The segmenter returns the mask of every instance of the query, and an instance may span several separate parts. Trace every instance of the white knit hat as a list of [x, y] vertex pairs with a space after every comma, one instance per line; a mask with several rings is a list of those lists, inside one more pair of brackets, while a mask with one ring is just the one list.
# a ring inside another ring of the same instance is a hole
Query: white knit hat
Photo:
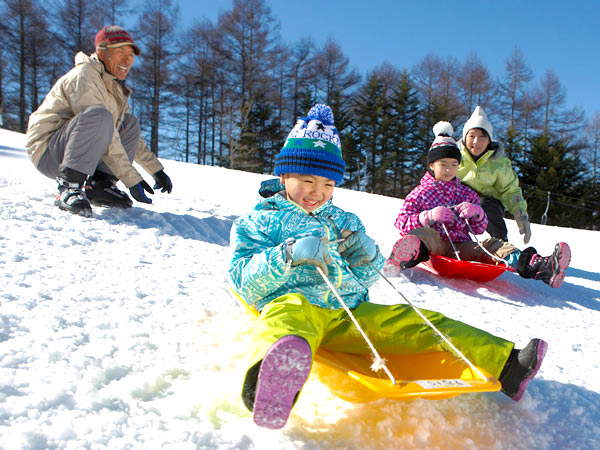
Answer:
[[487, 133], [491, 142], [493, 139], [493, 127], [488, 118], [484, 110], [478, 105], [473, 112], [471, 116], [463, 126], [463, 139], [465, 139], [466, 135], [470, 130], [474, 128], [478, 128], [483, 129]]

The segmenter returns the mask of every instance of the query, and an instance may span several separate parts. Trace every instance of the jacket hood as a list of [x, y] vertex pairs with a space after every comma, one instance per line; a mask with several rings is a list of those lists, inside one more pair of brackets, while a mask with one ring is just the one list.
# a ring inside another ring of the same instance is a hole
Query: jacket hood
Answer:
[[119, 80], [106, 69], [103, 62], [99, 60], [97, 53], [94, 53], [88, 56], [88, 55], [82, 52], [78, 52], [75, 58], [75, 66], [89, 64], [95, 69], [104, 77], [110, 77], [116, 81], [122, 88], [126, 96], [130, 95], [132, 91], [125, 83], [125, 79], [124, 81]]
[[492, 141], [492, 145], [494, 153], [491, 157], [492, 159], [496, 159], [500, 158], [505, 155], [505, 150], [504, 143], [501, 141]]
[[96, 54], [88, 55], [83, 52], [78, 52], [74, 58], [75, 66], [82, 64], [90, 63], [94, 61], [101, 63], [98, 59]]
[[279, 177], [275, 179], [271, 179], [262, 181], [259, 189], [259, 195], [264, 198], [268, 198], [271, 197], [279, 192], [283, 191], [285, 189], [284, 185], [280, 182]]
[[75, 57], [75, 66], [89, 65], [95, 69], [98, 73], [112, 76], [105, 68], [103, 63], [99, 60], [96, 53], [89, 55], [82, 52], [78, 52]]

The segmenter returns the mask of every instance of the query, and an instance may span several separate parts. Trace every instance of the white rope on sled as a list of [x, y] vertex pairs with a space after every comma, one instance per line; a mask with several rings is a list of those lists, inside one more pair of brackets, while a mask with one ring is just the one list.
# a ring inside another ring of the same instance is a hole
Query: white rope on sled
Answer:
[[479, 240], [473, 230], [468, 219], [466, 218], [464, 219], [470, 231], [470, 237], [475, 240], [481, 249], [488, 255], [493, 259], [503, 263], [507, 266], [509, 266], [508, 262], [505, 260], [493, 254], [486, 249]]
[[441, 223], [442, 226], [444, 231], [446, 234], [454, 252], [456, 257], [456, 259], [460, 261], [461, 259], [459, 255], [459, 251], [456, 248], [444, 223]]
[[371, 369], [376, 372], [383, 369], [391, 381], [393, 385], [396, 385], [396, 381], [393, 375], [385, 364], [385, 360], [381, 357], [368, 337], [365, 333], [349, 308], [343, 300], [333, 285], [324, 273], [320, 267], [316, 266], [317, 270], [329, 288], [341, 304], [356, 327], [361, 334], [373, 353], [374, 359]]
[[449, 346], [452, 351], [456, 354], [482, 379], [487, 383], [488, 378], [456, 347], [450, 341], [441, 331], [439, 331], [431, 321], [427, 319], [420, 309], [407, 299], [385, 275], [371, 263], [369, 263], [371, 267], [375, 269], [379, 274], [402, 298], [405, 302], [413, 308], [413, 309], [434, 332]]

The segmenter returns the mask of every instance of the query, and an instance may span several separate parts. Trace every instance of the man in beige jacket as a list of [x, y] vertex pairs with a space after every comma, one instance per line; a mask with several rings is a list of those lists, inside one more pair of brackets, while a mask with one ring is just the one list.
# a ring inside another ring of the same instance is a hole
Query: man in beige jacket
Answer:
[[141, 137], [138, 120], [130, 113], [128, 99], [131, 92], [124, 83], [134, 61], [134, 56], [141, 52], [127, 31], [117, 26], [106, 26], [99, 31], [95, 39], [96, 52], [89, 56], [81, 52], [75, 56], [75, 67], [57, 81], [40, 106], [30, 117], [26, 138], [26, 148], [33, 163], [41, 173], [58, 181], [58, 192], [55, 203], [61, 209], [86, 216], [91, 216], [91, 204], [126, 207], [132, 206], [132, 201], [127, 194], [117, 188], [116, 183], [121, 180], [135, 200], [146, 203], [152, 202], [145, 192], [153, 194], [153, 190], [133, 166], [134, 161], [152, 175], [155, 181], [155, 188], [162, 188], [162, 192], [171, 192], [172, 184], [158, 159], [149, 149]]

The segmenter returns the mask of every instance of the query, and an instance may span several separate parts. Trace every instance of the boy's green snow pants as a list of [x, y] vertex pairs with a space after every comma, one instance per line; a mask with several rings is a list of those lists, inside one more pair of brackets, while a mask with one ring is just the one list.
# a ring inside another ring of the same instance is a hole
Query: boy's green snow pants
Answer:
[[[364, 339], [343, 309], [327, 309], [311, 305], [302, 294], [287, 294], [272, 301], [263, 308], [252, 332], [251, 341], [253, 348], [250, 367], [262, 359], [271, 345], [281, 338], [288, 335], [297, 335], [303, 337], [310, 345], [313, 357], [319, 347], [329, 350], [360, 354], [367, 354], [371, 352]], [[356, 319], [380, 354], [409, 354], [444, 350], [439, 337], [409, 305], [381, 305], [365, 302], [353, 310]], [[437, 312], [421, 309], [422, 313], [474, 364], [482, 368], [497, 378], [500, 374], [515, 344], [487, 332], [458, 321], [452, 320]]]

